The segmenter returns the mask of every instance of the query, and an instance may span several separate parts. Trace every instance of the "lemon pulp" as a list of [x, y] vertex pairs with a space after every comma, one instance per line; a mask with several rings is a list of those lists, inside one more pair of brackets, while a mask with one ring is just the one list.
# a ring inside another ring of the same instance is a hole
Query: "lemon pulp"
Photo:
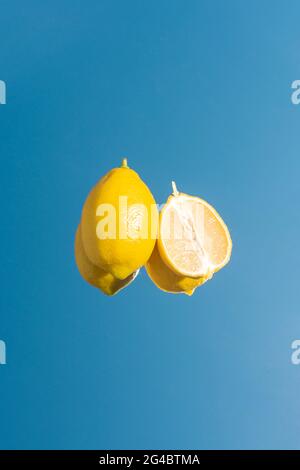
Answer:
[[215, 272], [219, 270], [229, 261], [232, 248], [231, 238], [227, 227], [221, 217], [212, 206], [202, 199], [182, 193], [178, 193], [177, 190], [169, 198], [160, 215], [160, 223], [158, 245], [159, 252], [164, 262], [176, 273], [180, 275], [197, 278], [202, 277], [209, 277]]

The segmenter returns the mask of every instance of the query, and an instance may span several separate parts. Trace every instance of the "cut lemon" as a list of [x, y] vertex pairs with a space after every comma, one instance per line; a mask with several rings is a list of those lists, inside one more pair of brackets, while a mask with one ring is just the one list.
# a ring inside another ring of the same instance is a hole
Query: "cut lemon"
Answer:
[[163, 262], [178, 275], [194, 278], [204, 277], [209, 278], [217, 271], [227, 264], [230, 258], [232, 247], [231, 238], [227, 227], [221, 217], [212, 206], [202, 199], [178, 192], [175, 183], [173, 183], [173, 193], [168, 199], [160, 215], [160, 226], [158, 242], [158, 249]]
[[149, 277], [158, 288], [166, 292], [173, 293], [183, 293], [189, 295], [189, 296], [193, 294], [196, 288], [203, 284], [208, 279], [204, 277], [194, 278], [185, 276], [181, 276], [177, 274], [164, 263], [159, 253], [158, 248], [156, 244], [151, 256], [147, 263], [145, 267]]

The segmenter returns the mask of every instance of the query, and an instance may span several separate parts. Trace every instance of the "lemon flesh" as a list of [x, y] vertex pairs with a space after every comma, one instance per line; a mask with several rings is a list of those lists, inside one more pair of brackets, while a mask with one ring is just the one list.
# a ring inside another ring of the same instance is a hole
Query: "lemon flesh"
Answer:
[[146, 265], [146, 271], [150, 278], [157, 287], [162, 290], [166, 292], [173, 293], [183, 293], [188, 295], [192, 295], [197, 287], [203, 284], [207, 279], [203, 277], [199, 278], [198, 279], [179, 275], [169, 268], [163, 261], [160, 255], [157, 244], [156, 245], [151, 256]]
[[229, 261], [232, 248], [232, 243], [228, 229], [220, 216], [211, 205], [202, 199], [178, 192], [176, 195], [171, 195], [168, 200], [160, 215], [160, 223], [158, 245], [158, 250], [163, 262], [175, 273], [180, 276], [195, 278], [209, 278], [214, 273], [223, 267]]
[[156, 241], [158, 225], [158, 213], [156, 203], [149, 189], [136, 172], [129, 168], [126, 164], [122, 167], [113, 169], [99, 181], [89, 194], [83, 208], [82, 214], [81, 227], [82, 240], [85, 252], [91, 263], [97, 266], [119, 279], [125, 279], [146, 263], [151, 255]]
[[99, 288], [105, 295], [111, 296], [115, 294], [128, 285], [136, 278], [138, 271], [135, 272], [128, 277], [123, 280], [118, 279], [114, 277], [111, 273], [106, 272], [97, 266], [91, 263], [84, 250], [81, 234], [81, 229], [80, 224], [77, 229], [75, 240], [75, 257], [77, 266], [79, 271], [81, 275], [87, 282], [93, 286]]

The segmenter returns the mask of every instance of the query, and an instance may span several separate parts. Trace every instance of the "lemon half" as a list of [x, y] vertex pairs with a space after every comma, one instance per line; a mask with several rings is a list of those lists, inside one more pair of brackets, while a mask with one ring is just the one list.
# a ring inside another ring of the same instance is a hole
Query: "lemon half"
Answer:
[[158, 241], [150, 258], [146, 265], [147, 273], [156, 286], [167, 292], [176, 293], [184, 293], [191, 296], [196, 288], [203, 284], [208, 280], [229, 261], [232, 248], [231, 238], [227, 227], [221, 217], [212, 206], [202, 199], [178, 192], [175, 183], [173, 183], [173, 193], [168, 199], [160, 214], [160, 224]]
[[230, 258], [232, 249], [232, 243], [229, 231], [226, 225], [221, 217], [214, 208], [203, 199], [178, 192], [174, 182], [174, 192], [168, 199], [160, 215], [160, 223], [158, 243], [159, 253], [166, 265], [176, 273], [182, 276], [186, 276], [195, 278], [204, 277], [208, 277], [219, 270], [227, 264]]

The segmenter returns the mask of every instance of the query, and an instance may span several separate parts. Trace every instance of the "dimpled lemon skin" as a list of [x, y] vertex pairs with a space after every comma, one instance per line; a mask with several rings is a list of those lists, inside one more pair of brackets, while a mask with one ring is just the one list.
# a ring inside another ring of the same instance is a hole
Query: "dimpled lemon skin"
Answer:
[[[83, 244], [85, 252], [92, 263], [119, 279], [125, 279], [146, 263], [151, 255], [156, 241], [158, 212], [155, 201], [149, 189], [136, 172], [126, 166], [113, 169], [100, 180], [92, 190], [88, 196], [82, 211], [81, 230]], [[119, 230], [120, 204], [119, 196], [127, 197], [128, 214], [130, 214], [130, 205], [143, 204], [149, 217], [140, 216], [133, 210], [133, 217], [128, 217], [130, 225], [133, 229], [138, 218], [139, 232], [143, 234], [143, 238], [129, 236], [125, 231], [125, 236], [121, 239]], [[100, 218], [97, 214], [97, 208], [102, 204], [108, 204], [114, 206], [116, 217], [116, 237], [101, 239], [97, 236], [97, 228]], [[150, 218], [151, 208], [156, 217]], [[152, 218], [156, 222], [151, 226]]]
[[162, 290], [169, 293], [183, 293], [191, 296], [194, 292], [196, 288], [204, 283], [207, 279], [203, 277], [199, 278], [192, 278], [184, 276], [180, 276], [170, 269], [164, 262], [161, 257], [158, 249], [158, 245], [156, 244], [151, 256], [146, 265], [146, 271], [150, 278], [157, 287]]
[[78, 269], [81, 275], [87, 282], [93, 286], [99, 288], [105, 295], [111, 296], [115, 294], [126, 286], [133, 281], [137, 274], [137, 273], [132, 274], [130, 277], [124, 280], [120, 280], [116, 278], [110, 273], [104, 271], [98, 267], [92, 264], [85, 253], [84, 248], [82, 242], [81, 233], [81, 229], [80, 224], [76, 231], [75, 244], [75, 258]]

